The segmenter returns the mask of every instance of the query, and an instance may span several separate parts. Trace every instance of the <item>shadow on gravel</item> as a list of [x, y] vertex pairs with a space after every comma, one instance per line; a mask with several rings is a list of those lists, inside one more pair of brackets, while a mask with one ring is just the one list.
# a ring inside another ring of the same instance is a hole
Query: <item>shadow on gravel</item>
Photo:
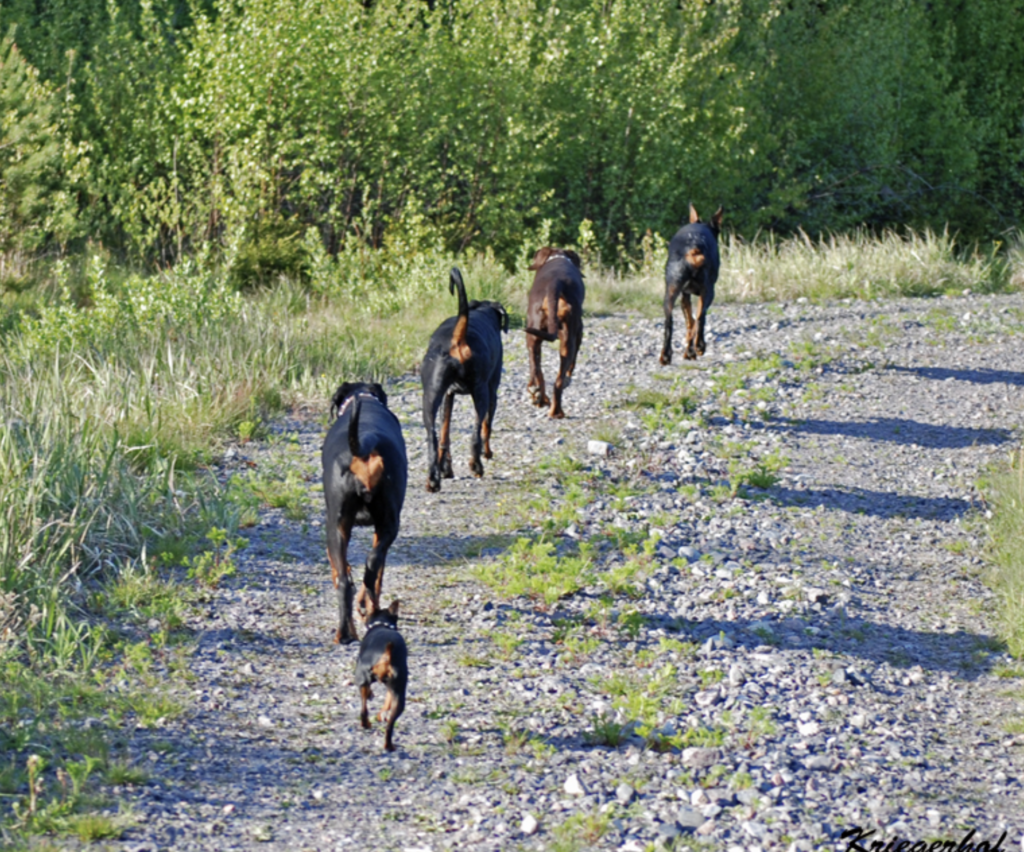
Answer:
[[891, 366], [891, 370], [899, 372], [912, 373], [924, 378], [940, 381], [952, 379], [980, 384], [997, 384], [1001, 383], [1018, 386], [1024, 386], [1024, 373], [1006, 370], [980, 369], [954, 369], [938, 367], [913, 367]]
[[[875, 664], [886, 663], [896, 668], [919, 666], [925, 670], [947, 673], [970, 681], [990, 671], [994, 657], [990, 652], [1001, 647], [997, 637], [961, 630], [952, 633], [910, 629], [825, 610], [809, 612], [802, 618], [791, 617], [728, 621], [715, 619], [690, 623], [686, 632], [703, 645], [710, 639], [716, 643], [724, 632], [738, 646], [768, 654], [777, 651], [819, 649], [843, 656], [846, 660], [835, 659], [836, 668], [851, 666], [856, 672], [852, 678], [853, 686], [859, 681], [871, 683], [871, 676], [856, 667], [856, 659]], [[673, 620], [665, 617], [666, 624]]]
[[775, 486], [765, 493], [769, 500], [785, 505], [817, 508], [817, 506], [885, 518], [897, 517], [931, 519], [947, 519], [963, 515], [972, 509], [972, 502], [957, 498], [931, 497], [918, 497], [864, 489], [800, 489]]
[[953, 449], [981, 445], [996, 445], [1009, 441], [1011, 437], [1010, 431], [1001, 429], [971, 428], [931, 424], [904, 418], [882, 417], [864, 421], [838, 421], [814, 419], [792, 421], [771, 426], [772, 428], [811, 433], [892, 442], [932, 449]]

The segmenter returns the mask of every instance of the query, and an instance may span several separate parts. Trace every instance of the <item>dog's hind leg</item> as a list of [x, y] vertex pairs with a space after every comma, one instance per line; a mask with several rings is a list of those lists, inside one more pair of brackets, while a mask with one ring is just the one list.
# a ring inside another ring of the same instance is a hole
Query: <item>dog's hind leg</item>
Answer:
[[476, 422], [473, 436], [470, 465], [471, 472], [477, 477], [482, 477], [484, 473], [481, 457], [483, 446], [482, 433], [490, 407], [490, 389], [482, 383], [478, 383], [473, 389], [472, 397], [476, 413]]
[[440, 490], [441, 484], [441, 458], [439, 452], [439, 445], [435, 426], [438, 412], [443, 401], [443, 396], [439, 394], [431, 397], [425, 392], [423, 404], [423, 417], [426, 433], [428, 468], [428, 477], [426, 488], [428, 492], [436, 492]]
[[404, 688], [394, 691], [393, 698], [391, 694], [391, 686], [389, 683], [389, 697], [391, 700], [390, 715], [388, 719], [385, 734], [385, 750], [390, 751], [394, 751], [394, 747], [392, 737], [393, 729], [396, 721], [403, 714], [405, 702]]
[[327, 552], [332, 572], [332, 581], [338, 595], [339, 625], [335, 637], [337, 644], [359, 641], [352, 619], [352, 609], [354, 594], [354, 585], [351, 578], [351, 568], [347, 559], [347, 548], [352, 526], [352, 522], [343, 518], [334, 523], [327, 523]]
[[553, 386], [552, 401], [549, 417], [558, 419], [565, 417], [562, 407], [562, 398], [564, 389], [569, 382], [569, 366], [572, 362], [573, 356], [569, 325], [567, 323], [560, 326], [559, 333], [559, 341], [560, 345], [559, 354], [560, 360], [558, 374]]
[[375, 612], [380, 609], [380, 598], [387, 553], [390, 547], [396, 539], [399, 531], [398, 518], [392, 518], [386, 525], [382, 524], [386, 532], [381, 533], [375, 532], [372, 548], [366, 562], [363, 585], [365, 591], [360, 593], [369, 595]]
[[484, 450], [483, 454], [485, 459], [490, 460], [493, 456], [490, 444], [492, 429], [493, 418], [496, 410], [497, 400], [497, 387], [489, 387], [489, 403], [487, 413], [482, 425], [482, 433]]
[[393, 702], [392, 697], [393, 694], [391, 689], [389, 688], [386, 693], [385, 700], [377, 718], [379, 722], [384, 722], [387, 718]]
[[706, 350], [705, 335], [705, 324], [707, 313], [714, 299], [714, 288], [705, 286], [701, 301], [697, 314], [696, 347], [696, 352], [700, 355], [704, 355]]
[[689, 360], [695, 360], [697, 356], [695, 347], [697, 327], [693, 314], [690, 294], [682, 293], [681, 306], [686, 323], [686, 345], [684, 355], [684, 359]]
[[451, 441], [450, 430], [454, 399], [454, 392], [450, 391], [445, 395], [438, 457], [441, 476], [448, 479], [454, 478], [451, 457]]
[[663, 346], [659, 361], [663, 365], [670, 365], [672, 358], [672, 344], [674, 320], [673, 315], [675, 302], [680, 290], [677, 285], [667, 285], [663, 303], [664, 313], [664, 331]]
[[367, 685], [360, 686], [361, 704], [361, 712], [360, 717], [361, 727], [366, 729], [370, 728], [369, 714], [367, 704], [368, 700], [372, 695], [371, 687]]
[[548, 405], [549, 400], [545, 392], [545, 384], [542, 371], [541, 356], [541, 349], [542, 339], [538, 336], [527, 333], [526, 340], [529, 358], [529, 375], [528, 390], [535, 406], [542, 407]]

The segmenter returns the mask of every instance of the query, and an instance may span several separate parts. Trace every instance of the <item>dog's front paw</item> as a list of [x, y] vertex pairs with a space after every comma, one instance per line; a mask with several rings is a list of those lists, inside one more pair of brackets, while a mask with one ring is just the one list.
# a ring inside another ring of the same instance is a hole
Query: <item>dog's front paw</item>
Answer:
[[672, 357], [670, 352], [663, 351], [660, 356], [659, 360], [661, 365], [670, 365], [672, 361]]

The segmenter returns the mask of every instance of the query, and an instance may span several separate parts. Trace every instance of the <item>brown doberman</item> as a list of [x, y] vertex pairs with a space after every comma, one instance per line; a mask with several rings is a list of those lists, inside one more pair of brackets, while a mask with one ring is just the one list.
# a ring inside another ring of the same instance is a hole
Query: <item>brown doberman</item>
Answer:
[[[563, 389], [569, 385], [574, 370], [583, 332], [582, 312], [585, 292], [580, 259], [576, 252], [547, 246], [539, 249], [528, 268], [536, 272], [528, 298], [526, 325], [526, 340], [530, 364], [529, 391], [536, 406], [551, 405], [549, 416], [553, 418], [565, 417], [562, 405]], [[557, 340], [560, 344], [560, 364], [551, 399], [547, 398], [541, 364], [541, 342]]]

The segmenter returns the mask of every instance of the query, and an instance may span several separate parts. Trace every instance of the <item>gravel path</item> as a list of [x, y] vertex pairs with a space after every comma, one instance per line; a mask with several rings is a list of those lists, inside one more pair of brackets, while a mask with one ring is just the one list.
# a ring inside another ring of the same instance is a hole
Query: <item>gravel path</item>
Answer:
[[[509, 334], [492, 460], [482, 481], [468, 477], [469, 404], [459, 400], [453, 432], [456, 478], [427, 495], [418, 384], [407, 376], [389, 389], [405, 428], [412, 474], [401, 533], [385, 574], [385, 599], [400, 598], [411, 659], [410, 704], [396, 728], [397, 753], [382, 753], [382, 728], [360, 731], [352, 675], [356, 649], [329, 644], [337, 612], [323, 548], [319, 460], [325, 412], [298, 412], [264, 444], [231, 449], [225, 471], [254, 463], [267, 477], [298, 469], [310, 482], [306, 520], [264, 509], [239, 560], [240, 570], [192, 624], [200, 638], [187, 685], [195, 711], [163, 728], [135, 732], [133, 749], [152, 774], [150, 783], [118, 792], [140, 818], [117, 849], [441, 850], [706, 848], [728, 850], [848, 848], [839, 835], [853, 825], [914, 841], [1006, 838], [1003, 849], [1018, 846], [1024, 832], [1019, 744], [1020, 672], [994, 641], [992, 596], [980, 580], [984, 507], [973, 484], [989, 463], [1005, 457], [1024, 424], [1024, 298], [967, 296], [953, 299], [714, 307], [709, 320], [709, 354], [698, 363], [658, 367], [661, 323], [629, 315], [590, 320], [561, 423], [528, 406], [522, 333]], [[595, 566], [581, 590], [553, 604], [506, 596], [473, 578], [498, 568], [512, 536], [534, 537], [542, 526], [567, 559], [582, 545]], [[361, 562], [370, 534], [359, 532], [352, 561]], [[614, 444], [608, 457], [587, 450], [595, 438]], [[671, 408], [685, 394], [691, 411]]]

